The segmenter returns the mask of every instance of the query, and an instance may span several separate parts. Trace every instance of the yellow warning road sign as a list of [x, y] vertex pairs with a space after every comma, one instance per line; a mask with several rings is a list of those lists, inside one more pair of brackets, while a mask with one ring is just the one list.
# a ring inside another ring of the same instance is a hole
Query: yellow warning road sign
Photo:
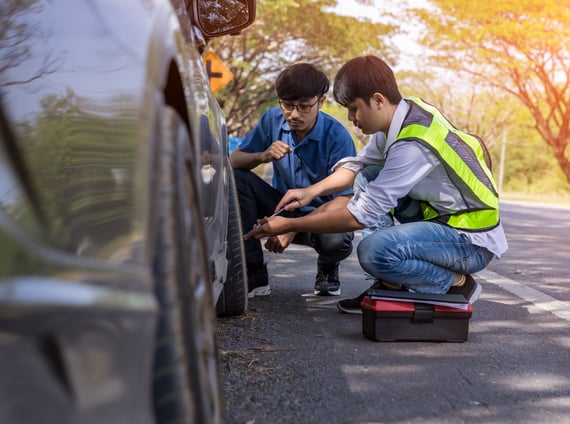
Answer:
[[204, 56], [203, 60], [208, 74], [209, 79], [212, 92], [216, 92], [231, 81], [233, 78], [233, 73], [226, 67], [221, 59], [213, 52], [207, 52]]

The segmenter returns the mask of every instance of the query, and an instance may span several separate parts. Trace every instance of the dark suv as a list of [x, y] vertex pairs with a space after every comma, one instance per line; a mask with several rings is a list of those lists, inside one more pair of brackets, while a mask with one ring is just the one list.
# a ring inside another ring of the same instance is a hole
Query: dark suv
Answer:
[[242, 235], [233, 177], [228, 161], [225, 120], [211, 90], [201, 55], [212, 37], [238, 33], [254, 21], [255, 0], [0, 0], [0, 423], [77, 424], [215, 423], [223, 421], [223, 410], [215, 335], [215, 315], [242, 314], [247, 306]]

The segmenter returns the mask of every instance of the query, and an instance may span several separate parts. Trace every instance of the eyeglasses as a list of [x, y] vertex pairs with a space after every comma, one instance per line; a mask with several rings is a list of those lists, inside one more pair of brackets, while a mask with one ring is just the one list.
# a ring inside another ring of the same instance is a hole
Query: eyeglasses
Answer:
[[317, 99], [313, 104], [295, 104], [287, 102], [285, 102], [280, 100], [279, 103], [281, 107], [284, 111], [291, 112], [295, 109], [300, 113], [307, 113], [311, 111], [312, 107], [316, 105], [319, 101], [321, 99]]

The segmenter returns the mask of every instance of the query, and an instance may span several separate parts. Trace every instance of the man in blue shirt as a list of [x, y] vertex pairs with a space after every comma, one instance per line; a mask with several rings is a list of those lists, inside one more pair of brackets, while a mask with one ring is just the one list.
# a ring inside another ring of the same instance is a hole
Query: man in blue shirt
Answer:
[[[265, 112], [256, 126], [231, 155], [238, 191], [243, 229], [249, 231], [257, 223], [258, 219], [272, 215], [282, 196], [290, 189], [307, 187], [320, 181], [330, 175], [333, 165], [342, 158], [356, 155], [354, 144], [347, 130], [334, 118], [320, 111], [329, 88], [329, 81], [325, 74], [313, 64], [298, 63], [290, 66], [280, 73], [275, 84], [280, 105]], [[292, 232], [267, 238], [264, 246], [271, 252], [282, 253], [292, 242], [312, 246], [318, 254], [317, 271], [314, 290], [317, 295], [340, 295], [339, 263], [352, 253], [353, 232], [326, 234]], [[268, 275], [260, 240], [249, 238], [245, 243], [248, 278], [248, 297], [270, 295]], [[334, 197], [351, 195], [353, 190], [349, 189], [331, 195], [315, 197], [312, 202], [304, 207], [285, 214], [292, 217], [304, 216]], [[263, 163], [272, 163], [273, 169], [272, 186], [250, 170]]]

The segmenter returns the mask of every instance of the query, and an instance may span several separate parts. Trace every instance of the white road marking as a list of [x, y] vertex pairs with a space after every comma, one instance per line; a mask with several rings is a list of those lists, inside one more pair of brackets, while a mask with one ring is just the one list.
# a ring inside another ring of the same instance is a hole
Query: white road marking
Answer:
[[494, 284], [527, 301], [542, 309], [551, 313], [564, 320], [570, 322], [570, 302], [560, 301], [542, 292], [488, 270], [484, 270], [475, 274], [486, 280], [486, 282]]

